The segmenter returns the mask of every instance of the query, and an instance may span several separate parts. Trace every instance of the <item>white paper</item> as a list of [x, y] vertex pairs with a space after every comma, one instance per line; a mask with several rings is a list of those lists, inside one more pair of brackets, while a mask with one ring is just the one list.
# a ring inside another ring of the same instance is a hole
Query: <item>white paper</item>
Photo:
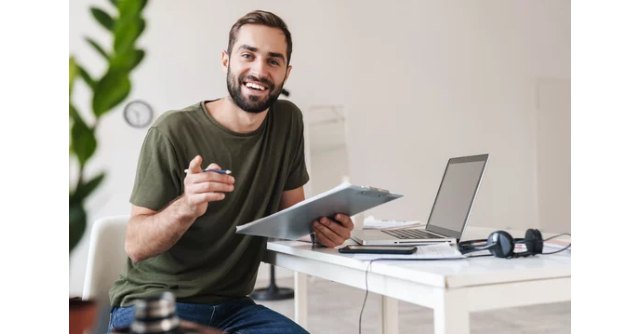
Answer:
[[403, 220], [381, 220], [369, 215], [364, 219], [363, 224], [363, 229], [373, 229], [388, 230], [404, 228], [410, 228], [422, 226], [425, 226], [426, 224], [420, 221], [415, 220], [411, 221]]

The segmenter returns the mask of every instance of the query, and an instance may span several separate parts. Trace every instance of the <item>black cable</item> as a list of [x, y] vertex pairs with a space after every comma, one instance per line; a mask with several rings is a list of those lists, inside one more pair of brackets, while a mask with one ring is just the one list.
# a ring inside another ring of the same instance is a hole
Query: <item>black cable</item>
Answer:
[[546, 241], [557, 238], [558, 237], [566, 235], [567, 236], [571, 237], [571, 234], [569, 233], [559, 233], [561, 234], [554, 235], [543, 240], [544, 241]]
[[[562, 249], [551, 252], [545, 253], [541, 253], [539, 254], [546, 255], [555, 254], [566, 250], [570, 248], [571, 247], [571, 243], [568, 244], [568, 245], [563, 248]], [[547, 238], [547, 239], [542, 240], [545, 242], [549, 240], [557, 238], [561, 236], [567, 236], [571, 237], [571, 234], [569, 233], [561, 233]]]
[[381, 260], [385, 260], [385, 258], [376, 258], [378, 259], [373, 259], [369, 261], [367, 267], [365, 271], [365, 295], [360, 313], [359, 318], [359, 329], [358, 333], [361, 334], [361, 325], [363, 313], [367, 299], [369, 291], [368, 288], [368, 274], [370, 270], [371, 266], [373, 262]]
[[431, 261], [454, 260], [463, 260], [467, 259], [471, 257], [477, 257], [488, 256], [486, 255], [480, 255], [478, 256], [470, 256], [462, 258], [453, 258], [431, 259], [413, 259], [409, 258], [405, 259], [401, 258], [378, 258], [369, 260], [367, 267], [365, 271], [365, 295], [359, 317], [359, 328], [358, 333], [361, 334], [361, 326], [363, 313], [367, 299], [369, 291], [368, 286], [368, 274], [370, 270], [371, 266], [373, 262], [382, 260], [403, 261]]
[[483, 257], [493, 256], [493, 254], [489, 253], [489, 254], [473, 255], [466, 255], [465, 254], [466, 258], [470, 258]]

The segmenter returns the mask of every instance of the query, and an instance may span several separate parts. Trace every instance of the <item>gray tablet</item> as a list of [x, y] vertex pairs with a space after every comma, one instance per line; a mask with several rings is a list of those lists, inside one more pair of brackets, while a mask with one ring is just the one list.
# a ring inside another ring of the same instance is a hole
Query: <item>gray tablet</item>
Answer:
[[344, 183], [328, 191], [307, 199], [295, 205], [271, 215], [243, 225], [236, 227], [236, 233], [284, 239], [295, 240], [312, 232], [311, 226], [313, 221], [321, 217], [333, 217], [337, 212], [351, 216], [401, 197], [403, 195], [391, 193], [387, 190], [366, 186], [352, 185], [348, 183]]

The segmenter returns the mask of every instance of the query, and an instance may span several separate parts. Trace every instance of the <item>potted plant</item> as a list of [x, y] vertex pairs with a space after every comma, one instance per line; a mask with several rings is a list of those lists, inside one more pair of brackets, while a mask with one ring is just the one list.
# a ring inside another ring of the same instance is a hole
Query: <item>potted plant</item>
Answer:
[[[130, 74], [138, 66], [145, 56], [145, 52], [136, 47], [136, 42], [145, 28], [145, 21], [142, 16], [142, 12], [146, 5], [147, 0], [109, 0], [115, 9], [115, 15], [111, 15], [106, 11], [97, 7], [89, 8], [95, 20], [112, 35], [112, 48], [106, 49], [93, 39], [87, 36], [86, 41], [98, 52], [107, 64], [106, 68], [101, 75], [92, 74], [71, 55], [69, 59], [69, 112], [70, 134], [70, 163], [77, 167], [77, 173], [70, 176], [69, 202], [69, 253], [75, 248], [84, 234], [87, 224], [86, 199], [98, 188], [105, 176], [104, 171], [92, 176], [87, 175], [85, 167], [94, 154], [98, 145], [96, 131], [101, 118], [126, 99], [131, 89]], [[92, 324], [96, 314], [95, 305], [90, 301], [82, 301], [78, 298], [70, 298], [70, 333], [81, 333]], [[74, 86], [78, 77], [87, 85], [91, 93], [91, 119], [80, 113], [72, 100]], [[89, 320], [82, 320], [83, 314]]]

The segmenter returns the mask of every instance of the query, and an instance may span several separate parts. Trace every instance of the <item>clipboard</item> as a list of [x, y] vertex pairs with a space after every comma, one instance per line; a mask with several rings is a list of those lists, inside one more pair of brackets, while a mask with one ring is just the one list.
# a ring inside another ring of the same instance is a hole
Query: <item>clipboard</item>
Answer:
[[324, 216], [331, 217], [338, 213], [345, 214], [351, 216], [404, 196], [392, 193], [386, 190], [368, 186], [353, 185], [346, 182], [330, 190], [300, 202], [288, 208], [268, 216], [240, 226], [236, 226], [236, 233], [250, 235], [284, 239], [295, 240], [312, 232], [312, 221]]

